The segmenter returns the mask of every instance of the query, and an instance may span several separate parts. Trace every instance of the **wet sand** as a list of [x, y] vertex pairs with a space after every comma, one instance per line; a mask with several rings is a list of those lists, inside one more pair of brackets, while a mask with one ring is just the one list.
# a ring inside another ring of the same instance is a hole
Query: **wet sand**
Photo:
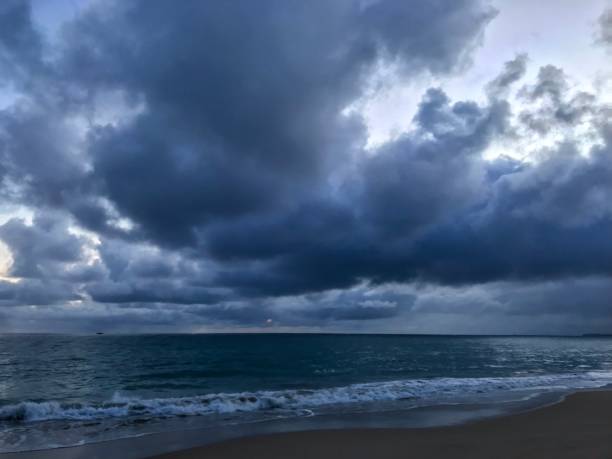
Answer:
[[515, 458], [540, 458], [612, 459], [612, 391], [579, 392], [569, 396], [563, 402], [533, 411], [456, 426], [420, 429], [352, 429], [294, 432], [265, 435], [236, 439], [182, 451], [155, 456], [156, 459], [240, 459], [244, 458], [281, 459], [335, 459], [339, 458], [372, 459], [427, 458], [435, 459], [450, 458], [490, 459]]
[[[328, 459], [463, 458], [467, 459], [548, 458], [612, 459], [612, 390], [574, 393], [561, 402], [515, 414], [503, 414], [508, 407], [464, 406], [450, 406], [412, 412], [409, 418], [421, 425], [440, 425], [468, 420], [468, 423], [444, 427], [406, 428], [410, 421], [400, 412], [395, 419], [388, 412], [377, 419], [375, 415], [352, 416], [352, 424], [345, 419], [323, 423], [314, 417], [301, 420], [299, 424], [280, 425], [286, 432], [278, 434], [279, 425], [268, 423], [245, 425], [211, 439], [209, 430], [191, 430], [187, 429], [63, 448], [17, 453], [0, 454], [0, 459], [137, 459], [147, 458], [168, 459], [231, 459], [245, 458], [280, 459]], [[509, 408], [521, 409], [520, 405]]]

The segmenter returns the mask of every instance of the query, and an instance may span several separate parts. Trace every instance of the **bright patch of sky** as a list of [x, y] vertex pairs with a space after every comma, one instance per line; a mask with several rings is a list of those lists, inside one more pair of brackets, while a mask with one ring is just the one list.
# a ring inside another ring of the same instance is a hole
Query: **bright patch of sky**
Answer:
[[[562, 68], [568, 77], [572, 91], [584, 90], [597, 95], [600, 101], [612, 103], [612, 61], [603, 48], [596, 43], [597, 20], [604, 10], [612, 5], [611, 0], [592, 0], [586, 1], [562, 0], [533, 2], [529, 0], [493, 0], [492, 4], [499, 12], [486, 29], [481, 46], [473, 53], [471, 65], [467, 71], [443, 78], [425, 76], [405, 82], [396, 79], [357, 104], [354, 108], [362, 112], [366, 118], [369, 129], [369, 147], [375, 147], [411, 129], [411, 121], [424, 92], [432, 86], [441, 87], [452, 100], [473, 100], [482, 102], [487, 98], [482, 88], [502, 70], [504, 63], [525, 52], [529, 57], [527, 73], [517, 87], [534, 80], [541, 66], [552, 65]], [[502, 154], [521, 159], [526, 159], [525, 147], [529, 145], [533, 151], [553, 145], [559, 138], [553, 134], [546, 138], [528, 138], [516, 145], [496, 145], [486, 154], [487, 158], [494, 158]], [[523, 102], [512, 96], [511, 101], [515, 111], [521, 108]], [[578, 135], [584, 127], [577, 127]], [[585, 149], [593, 144], [587, 142]]]

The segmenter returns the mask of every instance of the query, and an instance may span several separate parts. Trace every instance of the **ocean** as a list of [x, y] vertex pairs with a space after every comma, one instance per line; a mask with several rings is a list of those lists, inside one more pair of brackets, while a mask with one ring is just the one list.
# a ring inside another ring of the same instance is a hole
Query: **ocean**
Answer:
[[492, 337], [470, 336], [253, 334], [238, 335], [111, 335], [77, 336], [55, 335], [0, 335], [0, 452], [19, 451], [65, 446], [140, 435], [172, 429], [211, 427], [353, 414], [408, 413], [417, 408], [482, 403], [508, 403], [550, 393], [562, 393], [606, 386], [612, 383], [612, 337]]

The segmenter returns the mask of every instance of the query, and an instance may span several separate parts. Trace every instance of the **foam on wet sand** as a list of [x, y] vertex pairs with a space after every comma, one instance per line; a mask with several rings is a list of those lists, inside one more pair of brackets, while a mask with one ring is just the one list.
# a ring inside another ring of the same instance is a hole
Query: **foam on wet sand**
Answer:
[[537, 459], [549, 458], [612, 459], [612, 392], [608, 391], [574, 393], [561, 403], [525, 413], [491, 419], [463, 425], [426, 429], [362, 429], [295, 432], [238, 439], [160, 456], [156, 459], [213, 459], [264, 458], [269, 459], [298, 458], [349, 458], [360, 459], [439, 458], [502, 459], [506, 458]]
[[[243, 432], [245, 436], [189, 449], [179, 449], [187, 443], [197, 444], [198, 431], [177, 431], [146, 437], [132, 438], [62, 449], [0, 455], [0, 459], [60, 459], [137, 458], [154, 457], [158, 459], [223, 459], [256, 458], [268, 459], [285, 458], [352, 458], [357, 459], [442, 458], [489, 459], [522, 458], [553, 458], [612, 459], [612, 390], [573, 393], [561, 402], [521, 413], [496, 417], [454, 426], [427, 428], [366, 428], [325, 429], [255, 435], [249, 436], [248, 428]], [[175, 452], [156, 455], [155, 450]]]

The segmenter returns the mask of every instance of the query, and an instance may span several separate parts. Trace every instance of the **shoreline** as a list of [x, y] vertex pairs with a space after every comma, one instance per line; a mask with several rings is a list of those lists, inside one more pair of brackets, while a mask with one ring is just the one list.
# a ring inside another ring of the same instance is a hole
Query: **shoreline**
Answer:
[[233, 459], [259, 457], [268, 459], [295, 458], [312, 459], [316, 458], [329, 459], [340, 457], [359, 459], [397, 459], [409, 457], [438, 459], [447, 458], [485, 459], [522, 458], [544, 459], [548, 458], [563, 459], [612, 459], [612, 390], [571, 393], [559, 402], [534, 410], [457, 425], [431, 428], [395, 429], [349, 429], [304, 431], [255, 436], [225, 441], [196, 448], [154, 456], [151, 459]]
[[[449, 429], [475, 429], [488, 423], [505, 422], [519, 416], [530, 417], [555, 407], [568, 405], [567, 399], [573, 400], [570, 405], [576, 404], [575, 397], [596, 397], [612, 413], [612, 391], [608, 388], [592, 390], [569, 393], [548, 393], [529, 399], [513, 402], [464, 405], [445, 405], [409, 410], [354, 414], [349, 417], [337, 416], [315, 416], [308, 418], [262, 422], [238, 425], [213, 431], [209, 429], [186, 429], [141, 435], [73, 446], [24, 452], [0, 453], [0, 459], [17, 459], [102, 458], [111, 457], [137, 459], [157, 456], [169, 459], [190, 459], [198, 457], [253, 457], [251, 456], [235, 456], [234, 445], [255, 442], [262, 447], [275, 449], [286, 435], [298, 442], [315, 443], [321, 442], [334, 444], [334, 437], [339, 442], [350, 441], [344, 438], [354, 434], [357, 439], [374, 435], [374, 444], [379, 436], [397, 436], [403, 445], [401, 438], [414, 436], [414, 433], [445, 437]], [[284, 450], [278, 457], [292, 457], [295, 453]], [[321, 451], [317, 451], [315, 456], [302, 457], [325, 457]], [[608, 428], [612, 432], [612, 415]], [[396, 442], [392, 437], [384, 441]], [[612, 451], [605, 459], [612, 458]]]

